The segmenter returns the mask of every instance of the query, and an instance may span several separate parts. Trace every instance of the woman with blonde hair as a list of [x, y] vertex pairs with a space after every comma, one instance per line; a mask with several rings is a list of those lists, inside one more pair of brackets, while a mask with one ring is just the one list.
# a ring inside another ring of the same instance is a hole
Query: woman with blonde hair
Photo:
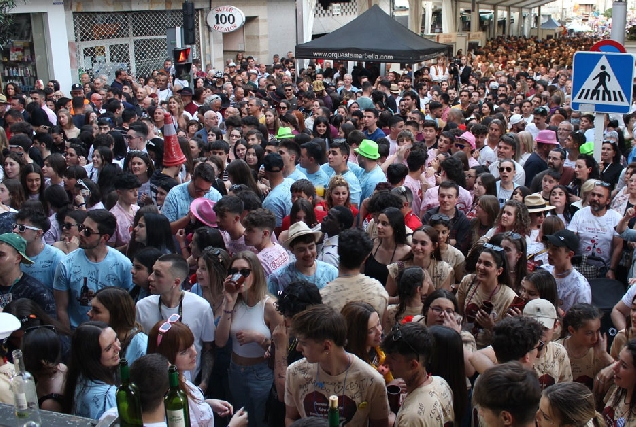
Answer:
[[540, 401], [536, 419], [538, 427], [559, 426], [586, 427], [590, 426], [597, 427], [602, 427], [606, 425], [605, 421], [599, 413], [595, 411], [595, 405], [593, 393], [583, 384], [575, 382], [564, 382], [549, 386], [544, 390]]
[[178, 123], [178, 129], [187, 130], [187, 124], [192, 118], [188, 112], [184, 110], [183, 102], [179, 96], [173, 96], [168, 97], [168, 111], [173, 117], [173, 123]]
[[80, 135], [80, 129], [76, 127], [73, 121], [73, 118], [69, 110], [64, 109], [58, 110], [58, 123], [62, 128], [67, 139], [76, 138]]
[[325, 191], [324, 200], [318, 203], [316, 206], [328, 212], [333, 206], [345, 206], [351, 210], [355, 218], [358, 213], [358, 209], [351, 204], [350, 186], [343, 176], [339, 175], [335, 175], [330, 179], [328, 187]]
[[2, 152], [9, 147], [8, 142], [8, 138], [5, 131], [3, 127], [0, 127], [0, 152]]
[[519, 142], [519, 149], [520, 157], [518, 163], [523, 166], [527, 160], [534, 150], [533, 143], [533, 138], [531, 133], [526, 131], [520, 131], [517, 135]]
[[263, 267], [255, 254], [249, 251], [243, 251], [233, 255], [224, 285], [224, 296], [221, 308], [222, 314], [216, 330], [215, 342], [218, 347], [225, 347], [232, 337], [232, 351], [230, 368], [228, 372], [231, 379], [230, 389], [235, 407], [243, 407], [249, 412], [249, 426], [265, 426], [264, 419], [267, 401], [273, 381], [273, 372], [269, 367], [265, 355], [269, 347], [274, 329], [283, 323], [283, 318], [276, 309], [274, 298], [267, 294], [267, 284]]

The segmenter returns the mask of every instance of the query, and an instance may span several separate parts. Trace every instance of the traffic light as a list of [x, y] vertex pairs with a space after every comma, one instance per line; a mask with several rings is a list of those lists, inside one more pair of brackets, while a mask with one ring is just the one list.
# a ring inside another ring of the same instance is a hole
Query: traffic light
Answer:
[[189, 45], [195, 44], [195, 10], [194, 3], [186, 1], [182, 4], [183, 20], [183, 30], [184, 44]]
[[174, 48], [173, 53], [174, 64], [175, 72], [177, 78], [182, 79], [190, 74], [192, 63], [189, 61], [191, 48]]

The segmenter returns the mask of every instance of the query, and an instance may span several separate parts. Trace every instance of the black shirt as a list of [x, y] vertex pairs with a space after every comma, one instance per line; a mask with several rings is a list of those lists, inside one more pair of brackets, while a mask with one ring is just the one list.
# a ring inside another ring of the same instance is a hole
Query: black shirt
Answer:
[[55, 301], [51, 289], [48, 288], [38, 280], [26, 273], [23, 273], [20, 279], [12, 286], [0, 286], [0, 308], [3, 308], [12, 301], [24, 298], [30, 299], [37, 304], [48, 314], [57, 319]]

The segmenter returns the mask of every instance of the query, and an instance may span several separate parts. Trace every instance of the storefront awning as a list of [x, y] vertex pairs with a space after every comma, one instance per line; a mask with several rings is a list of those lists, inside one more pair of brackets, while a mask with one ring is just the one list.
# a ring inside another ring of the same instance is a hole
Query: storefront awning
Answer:
[[539, 7], [549, 3], [553, 2], [553, 0], [483, 0], [479, 2], [479, 6], [486, 5], [490, 5], [494, 6], [496, 5], [500, 8], [510, 7], [515, 8], [525, 8], [530, 9], [535, 7]]

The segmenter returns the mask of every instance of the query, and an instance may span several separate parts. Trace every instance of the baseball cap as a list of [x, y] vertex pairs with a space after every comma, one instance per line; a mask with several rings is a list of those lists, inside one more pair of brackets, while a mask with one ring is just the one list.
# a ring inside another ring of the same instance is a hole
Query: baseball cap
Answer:
[[227, 65], [230, 67], [235, 67], [236, 65], [236, 63], [232, 62], [231, 62]]
[[558, 231], [552, 235], [548, 235], [543, 238], [551, 244], [558, 247], [565, 247], [572, 251], [576, 253], [578, 251], [579, 247], [580, 240], [577, 234], [569, 230], [566, 229]]
[[523, 121], [523, 116], [520, 114], [516, 114], [512, 115], [509, 121], [510, 126], [515, 125]]
[[179, 94], [184, 95], [188, 95], [192, 96], [193, 95], [193, 91], [192, 90], [190, 87], [186, 87], [178, 91]]
[[71, 91], [81, 90], [83, 91], [82, 85], [78, 84], [72, 84]]
[[524, 316], [533, 318], [547, 328], [552, 330], [557, 319], [557, 314], [556, 309], [550, 301], [543, 299], [535, 299], [528, 302], [525, 306], [523, 312]]
[[499, 88], [499, 84], [496, 82], [491, 82], [489, 86], [489, 89], [492, 90], [497, 90]]
[[22, 262], [26, 264], [33, 264], [33, 261], [25, 254], [26, 248], [26, 240], [17, 234], [13, 233], [5, 233], [0, 235], [0, 242], [3, 242], [14, 248], [22, 257]]
[[21, 328], [21, 323], [19, 319], [15, 316], [9, 313], [0, 312], [0, 341], [4, 340], [10, 336], [14, 332]]
[[263, 165], [266, 172], [282, 172], [284, 165], [282, 157], [276, 153], [270, 153], [264, 157], [263, 161]]

